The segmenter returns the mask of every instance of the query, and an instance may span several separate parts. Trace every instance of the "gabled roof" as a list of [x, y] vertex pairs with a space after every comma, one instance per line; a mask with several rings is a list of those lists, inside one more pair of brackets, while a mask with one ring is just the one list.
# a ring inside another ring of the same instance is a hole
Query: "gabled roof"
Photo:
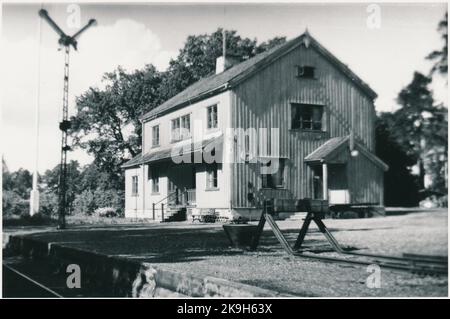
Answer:
[[322, 162], [324, 161], [337, 150], [340, 146], [344, 144], [349, 140], [349, 136], [345, 136], [343, 137], [337, 137], [331, 138], [324, 143], [307, 156], [305, 157], [305, 161], [308, 162]]
[[[305, 162], [310, 163], [327, 163], [329, 159], [331, 159], [337, 154], [345, 149], [349, 146], [350, 136], [345, 136], [343, 137], [337, 137], [331, 138], [324, 143], [315, 150], [305, 157]], [[362, 155], [366, 157], [370, 160], [376, 165], [385, 171], [389, 169], [388, 165], [362, 145], [361, 143], [355, 141], [355, 147]]]
[[257, 55], [232, 67], [221, 73], [212, 75], [195, 83], [157, 107], [148, 112], [141, 117], [141, 120], [145, 121], [168, 111], [174, 108], [182, 107], [207, 97], [212, 96], [224, 91], [233, 86], [238, 84], [285, 54], [291, 50], [302, 44], [308, 47], [314, 48], [332, 63], [372, 99], [376, 98], [376, 93], [362, 80], [358, 76], [326, 49], [306, 31], [305, 33], [289, 41]]

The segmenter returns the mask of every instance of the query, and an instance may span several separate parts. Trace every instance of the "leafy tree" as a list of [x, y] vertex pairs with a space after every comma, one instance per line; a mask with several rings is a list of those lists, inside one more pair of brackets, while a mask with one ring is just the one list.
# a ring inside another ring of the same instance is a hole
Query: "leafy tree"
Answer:
[[[383, 121], [390, 132], [389, 136], [401, 150], [410, 160], [415, 162], [419, 170], [418, 186], [420, 190], [425, 190], [425, 174], [432, 176], [445, 175], [442, 174], [446, 160], [447, 144], [447, 109], [441, 106], [434, 105], [434, 101], [432, 93], [428, 87], [431, 82], [431, 78], [424, 75], [415, 71], [412, 82], [400, 91], [397, 100], [401, 108], [395, 112], [390, 116], [384, 115]], [[444, 193], [447, 191], [441, 187], [446, 184], [437, 178], [433, 187], [437, 191]], [[434, 158], [442, 154], [445, 154], [445, 160], [440, 160], [436, 162]]]
[[141, 126], [138, 119], [146, 109], [155, 107], [163, 102], [159, 94], [159, 88], [161, 81], [161, 75], [152, 65], [148, 65], [142, 70], [137, 70], [131, 73], [127, 73], [120, 67], [114, 72], [104, 74], [103, 80], [106, 85], [105, 89], [91, 88], [77, 99], [77, 115], [72, 118], [72, 134], [74, 145], [83, 148], [90, 154], [94, 155], [94, 164], [109, 175], [112, 185], [119, 185], [121, 181], [121, 173], [120, 166], [128, 155], [134, 156], [140, 152]]
[[74, 202], [74, 214], [77, 215], [92, 215], [96, 208], [97, 208], [95, 203], [94, 192], [93, 192], [89, 190], [84, 190], [84, 191], [77, 195]]
[[43, 215], [48, 217], [55, 218], [58, 216], [58, 207], [59, 203], [58, 194], [52, 191], [46, 190], [40, 192], [39, 201], [39, 213]]
[[384, 186], [384, 200], [386, 206], [403, 206], [410, 207], [417, 206], [419, 202], [419, 182], [417, 176], [414, 176], [409, 168], [416, 163], [416, 159], [408, 154], [402, 146], [398, 144], [392, 133], [395, 128], [397, 119], [395, 114], [389, 113], [382, 113], [377, 117], [376, 124], [376, 154], [389, 166], [389, 170], [385, 173]]
[[79, 183], [79, 188], [82, 190], [88, 190], [93, 191], [97, 189], [102, 190], [107, 190], [112, 188], [116, 185], [112, 185], [108, 174], [100, 169], [94, 162], [85, 166], [82, 171], [80, 176]]
[[3, 190], [2, 199], [2, 204], [3, 218], [8, 218], [14, 216], [22, 216], [28, 213], [29, 207], [29, 202], [18, 194], [18, 193], [12, 190]]
[[435, 62], [431, 70], [431, 74], [438, 72], [439, 74], [446, 75], [448, 74], [448, 59], [447, 61], [448, 55], [448, 14], [446, 11], [444, 18], [439, 22], [438, 27], [438, 31], [441, 35], [442, 41], [443, 39], [444, 44], [441, 50], [436, 50], [430, 53], [426, 58]]
[[16, 192], [20, 197], [24, 198], [28, 198], [31, 190], [32, 184], [32, 174], [28, 170], [20, 168], [19, 170], [11, 173], [6, 169], [3, 170], [3, 190], [10, 190]]
[[[66, 203], [68, 207], [70, 213], [73, 209], [73, 202], [77, 193], [81, 192], [80, 184], [80, 180], [81, 170], [80, 165], [77, 161], [71, 160], [67, 165], [67, 180], [66, 199]], [[58, 198], [59, 185], [60, 169], [60, 163], [54, 167], [54, 168], [50, 170], [46, 170], [41, 178], [41, 192], [46, 193], [49, 199], [53, 204], [54, 197]]]
[[432, 82], [430, 78], [418, 72], [415, 72], [411, 83], [404, 88], [398, 95], [397, 101], [401, 108], [394, 113], [395, 117], [395, 122], [391, 123], [391, 131], [397, 142], [409, 156], [416, 159], [419, 170], [420, 178], [420, 188], [424, 189], [424, 177], [425, 173], [423, 160], [427, 139], [434, 134], [430, 129], [427, 117], [434, 112], [433, 106], [434, 100], [428, 86]]

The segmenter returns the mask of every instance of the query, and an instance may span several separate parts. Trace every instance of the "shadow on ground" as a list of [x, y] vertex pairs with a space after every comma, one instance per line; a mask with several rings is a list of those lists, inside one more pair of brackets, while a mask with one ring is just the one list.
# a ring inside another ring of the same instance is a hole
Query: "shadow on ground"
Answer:
[[[174, 227], [112, 226], [92, 229], [85, 227], [60, 231], [51, 231], [43, 233], [37, 233], [25, 236], [38, 240], [75, 248], [97, 252], [106, 255], [124, 257], [140, 261], [155, 263], [171, 263], [196, 261], [213, 256], [227, 256], [245, 254], [243, 250], [232, 247], [222, 227], [193, 226], [188, 224]], [[257, 251], [267, 253], [282, 253], [282, 249], [276, 238], [270, 230], [265, 230], [263, 234]], [[321, 234], [313, 230], [305, 239], [305, 245], [310, 246], [326, 244], [326, 240], [313, 238], [315, 233]], [[287, 240], [293, 244], [298, 234], [298, 229], [291, 229], [282, 231]]]

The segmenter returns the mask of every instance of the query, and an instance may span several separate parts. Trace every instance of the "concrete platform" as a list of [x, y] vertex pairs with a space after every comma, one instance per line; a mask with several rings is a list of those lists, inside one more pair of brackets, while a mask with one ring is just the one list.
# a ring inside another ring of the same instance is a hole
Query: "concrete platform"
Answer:
[[[131, 258], [127, 258], [107, 255], [39, 240], [22, 235], [11, 235], [4, 250], [5, 261], [14, 256], [21, 256], [21, 269], [33, 268], [33, 265], [39, 265], [48, 269], [40, 269], [39, 275], [42, 279], [45, 275], [59, 277], [53, 281], [61, 281], [61, 277], [68, 276], [66, 269], [69, 264], [77, 264], [81, 270], [82, 293], [77, 296], [90, 297], [134, 297], [143, 298], [166, 297], [184, 298], [189, 297], [276, 297], [282, 295], [273, 291], [209, 276], [202, 277], [180, 272], [165, 270], [159, 267], [154, 267], [149, 263], [136, 261]], [[72, 292], [70, 296], [75, 296]]]

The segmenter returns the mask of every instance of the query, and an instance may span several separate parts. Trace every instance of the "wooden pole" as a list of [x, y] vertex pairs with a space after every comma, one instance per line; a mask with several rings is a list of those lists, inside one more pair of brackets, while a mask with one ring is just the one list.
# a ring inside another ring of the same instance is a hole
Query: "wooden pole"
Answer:
[[225, 61], [226, 55], [226, 33], [225, 28], [223, 28], [222, 33], [222, 37], [223, 39], [222, 44], [222, 48], [224, 61]]

